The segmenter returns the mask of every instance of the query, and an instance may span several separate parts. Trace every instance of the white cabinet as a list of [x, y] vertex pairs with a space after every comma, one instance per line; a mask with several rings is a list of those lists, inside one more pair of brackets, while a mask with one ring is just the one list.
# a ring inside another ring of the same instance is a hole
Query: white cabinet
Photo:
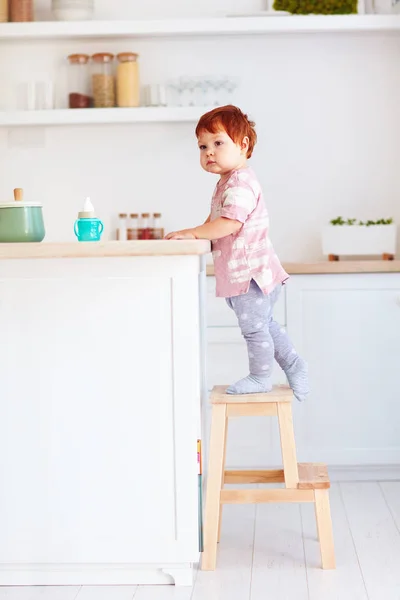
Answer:
[[0, 260], [0, 485], [0, 585], [65, 584], [172, 583], [171, 575], [190, 583], [192, 563], [199, 560], [197, 442], [200, 426], [199, 257], [161, 257]]
[[[323, 461], [336, 466], [352, 466], [391, 465], [400, 463], [400, 391], [398, 377], [400, 366], [400, 274], [364, 274], [296, 275], [291, 277], [276, 307], [275, 318], [286, 328], [297, 350], [309, 362], [311, 393], [307, 402], [293, 404], [297, 448], [299, 461]], [[225, 304], [224, 300], [213, 298], [214, 280], [208, 277], [208, 328], [207, 363], [208, 385], [229, 383], [247, 374], [247, 353], [232, 311]], [[262, 467], [281, 463], [278, 431], [275, 419], [249, 418], [231, 421], [227, 460], [229, 467]], [[277, 364], [273, 375], [276, 382], [286, 382]]]
[[287, 302], [288, 330], [298, 350], [309, 361], [312, 392], [309, 401], [302, 406], [295, 424], [301, 460], [318, 460], [337, 465], [368, 465], [400, 463], [400, 396], [398, 376], [400, 365], [400, 274], [327, 275], [292, 276], [288, 287]]

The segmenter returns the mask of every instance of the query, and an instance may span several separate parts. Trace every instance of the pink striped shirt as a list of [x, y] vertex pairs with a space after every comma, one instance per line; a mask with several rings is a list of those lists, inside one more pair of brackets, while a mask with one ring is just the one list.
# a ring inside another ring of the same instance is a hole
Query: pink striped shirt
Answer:
[[225, 182], [218, 182], [213, 195], [211, 207], [211, 221], [219, 217], [223, 217], [239, 221], [244, 224], [238, 232], [212, 242], [212, 247], [216, 281], [216, 295], [220, 297], [231, 297], [247, 293], [253, 278], [265, 294], [270, 294], [277, 284], [282, 283], [289, 277], [283, 268], [274, 250], [268, 235], [269, 227], [269, 220], [260, 185], [252, 169], [248, 167], [234, 171]]

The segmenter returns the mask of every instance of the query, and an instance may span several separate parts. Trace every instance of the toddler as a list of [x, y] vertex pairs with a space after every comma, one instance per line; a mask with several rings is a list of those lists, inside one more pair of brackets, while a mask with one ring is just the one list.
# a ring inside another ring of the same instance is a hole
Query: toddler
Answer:
[[201, 117], [196, 128], [201, 165], [204, 170], [219, 176], [211, 204], [211, 211], [204, 225], [167, 234], [167, 239], [211, 239], [215, 271], [217, 296], [226, 298], [227, 305], [235, 312], [243, 336], [247, 343], [250, 375], [232, 384], [226, 391], [230, 394], [268, 393], [272, 388], [271, 376], [274, 357], [284, 371], [297, 399], [302, 402], [308, 394], [307, 365], [295, 350], [286, 333], [273, 319], [273, 308], [278, 298], [282, 286], [288, 277], [275, 253], [269, 237], [269, 220], [260, 185], [253, 171], [247, 164], [247, 159], [251, 157], [257, 138], [253, 122], [237, 107], [230, 105], [216, 108]]

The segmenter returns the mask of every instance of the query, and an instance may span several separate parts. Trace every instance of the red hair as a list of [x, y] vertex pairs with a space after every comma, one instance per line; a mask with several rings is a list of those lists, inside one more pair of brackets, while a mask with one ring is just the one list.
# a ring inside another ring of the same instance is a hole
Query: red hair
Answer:
[[195, 132], [197, 139], [203, 130], [212, 133], [216, 133], [221, 130], [225, 131], [234, 142], [238, 144], [242, 143], [244, 137], [248, 137], [249, 141], [249, 145], [246, 158], [250, 158], [257, 140], [257, 135], [255, 129], [255, 123], [249, 120], [247, 116], [238, 108], [232, 105], [225, 105], [227, 106], [218, 107], [203, 115], [198, 122]]

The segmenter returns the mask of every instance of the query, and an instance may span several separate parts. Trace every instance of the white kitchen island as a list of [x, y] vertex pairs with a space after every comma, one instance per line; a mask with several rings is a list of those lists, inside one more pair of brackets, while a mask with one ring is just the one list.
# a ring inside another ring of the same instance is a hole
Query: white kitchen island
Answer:
[[52, 244], [0, 244], [0, 585], [127, 584], [162, 583], [191, 584], [193, 563], [199, 559], [197, 440], [200, 436], [200, 405], [203, 392], [201, 291], [204, 278], [204, 255], [210, 250], [208, 241], [141, 241], [127, 242]]

